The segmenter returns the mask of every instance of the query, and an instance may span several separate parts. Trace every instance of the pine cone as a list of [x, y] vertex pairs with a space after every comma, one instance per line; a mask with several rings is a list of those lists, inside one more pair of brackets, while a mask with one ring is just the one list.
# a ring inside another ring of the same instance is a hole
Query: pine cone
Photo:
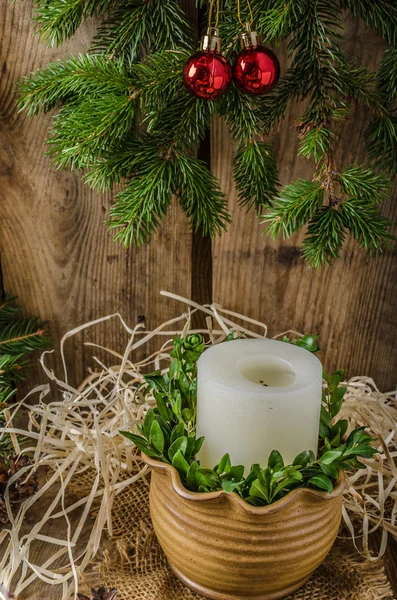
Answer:
[[[38, 482], [37, 473], [32, 473], [26, 480], [27, 474], [25, 473], [10, 486], [10, 501], [17, 501], [32, 496], [37, 492], [38, 486]], [[22, 468], [32, 464], [32, 462], [25, 454], [17, 458], [11, 455], [9, 458], [9, 477], [13, 476]]]
[[77, 596], [78, 600], [117, 600], [118, 596], [118, 592], [115, 588], [111, 588], [107, 590], [102, 586], [97, 590], [91, 588], [91, 593], [90, 597], [78, 593]]

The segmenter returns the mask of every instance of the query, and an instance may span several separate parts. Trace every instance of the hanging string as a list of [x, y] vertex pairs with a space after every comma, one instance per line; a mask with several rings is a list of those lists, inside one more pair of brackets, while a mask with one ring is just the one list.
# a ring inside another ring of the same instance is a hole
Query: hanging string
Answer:
[[[212, 21], [213, 9], [215, 4], [215, 0], [211, 0], [209, 9], [208, 20], [208, 28], [212, 27]], [[220, 4], [220, 0], [216, 0], [216, 12], [214, 28], [218, 28], [219, 22]]]
[[249, 0], [246, 0], [248, 11], [249, 9], [250, 19], [248, 23], [244, 23], [241, 16], [241, 8], [240, 4], [241, 0], [237, 0], [237, 7], [238, 19], [240, 23], [244, 28], [247, 24], [247, 26], [251, 26], [253, 22], [253, 14], [251, 5]]

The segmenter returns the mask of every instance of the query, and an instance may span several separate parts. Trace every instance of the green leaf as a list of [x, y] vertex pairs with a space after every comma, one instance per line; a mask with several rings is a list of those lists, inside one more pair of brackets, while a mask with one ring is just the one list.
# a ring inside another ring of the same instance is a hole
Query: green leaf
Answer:
[[321, 406], [320, 418], [320, 422], [325, 428], [329, 428], [331, 426], [332, 420], [331, 416], [330, 415], [326, 409], [324, 405]]
[[330, 411], [331, 417], [335, 417], [339, 412], [342, 406], [344, 398], [347, 388], [346, 386], [340, 386], [333, 391], [330, 396], [330, 400], [331, 404]]
[[156, 396], [156, 401], [157, 409], [159, 413], [166, 422], [172, 422], [173, 418], [173, 414], [172, 412], [167, 406], [165, 398], [165, 395], [161, 393], [157, 393]]
[[231, 463], [229, 454], [225, 454], [221, 459], [218, 466], [216, 470], [220, 475], [229, 473], [231, 468]]
[[188, 438], [186, 436], [182, 436], [178, 438], [173, 442], [168, 450], [168, 455], [171, 462], [172, 463], [174, 455], [179, 451], [183, 454], [187, 451], [186, 450], [188, 442]]
[[169, 377], [171, 380], [175, 378], [175, 376], [179, 373], [180, 369], [180, 364], [178, 360], [177, 359], [173, 359], [170, 364], [169, 371]]
[[280, 453], [276, 450], [272, 450], [272, 451], [269, 456], [268, 461], [268, 468], [273, 469], [277, 468], [278, 469], [282, 468], [284, 465], [284, 461]]
[[173, 456], [171, 463], [177, 470], [180, 473], [185, 477], [189, 469], [189, 465], [187, 461], [180, 450], [177, 450], [177, 451]]
[[120, 431], [121, 434], [135, 444], [135, 445], [140, 451], [153, 458], [157, 458], [157, 459], [161, 458], [161, 454], [151, 447], [149, 443], [143, 437], [124, 431]]
[[182, 411], [182, 416], [185, 423], [188, 423], [193, 421], [194, 417], [195, 414], [193, 409], [189, 408], [184, 408]]
[[185, 397], [189, 398], [190, 394], [190, 385], [187, 376], [183, 373], [182, 372], [179, 378], [179, 383], [180, 389], [182, 393]]
[[155, 419], [155, 414], [153, 409], [149, 409], [144, 419], [142, 427], [144, 436], [148, 439], [150, 438], [150, 432], [151, 426], [153, 422]]
[[196, 483], [198, 487], [202, 486], [211, 489], [215, 489], [220, 487], [220, 481], [216, 474], [213, 470], [209, 469], [204, 469], [200, 467], [196, 470]]
[[222, 488], [225, 492], [229, 493], [233, 491], [240, 485], [243, 483], [243, 480], [239, 480], [235, 481], [231, 479], [226, 479], [222, 480]]
[[320, 463], [320, 467], [324, 474], [325, 474], [334, 479], [337, 479], [338, 475], [338, 469], [332, 464], [328, 464]]
[[185, 457], [189, 463], [190, 459], [194, 457], [194, 451], [195, 439], [193, 435], [194, 434], [192, 434], [187, 437], [187, 444], [186, 449], [183, 453]]
[[252, 496], [263, 500], [268, 504], [270, 500], [270, 496], [269, 491], [263, 483], [258, 479], [256, 479], [252, 484], [250, 490], [250, 496]]
[[347, 431], [349, 424], [348, 420], [344, 419], [336, 422], [333, 426], [331, 430], [330, 434], [331, 440], [338, 432], [340, 435], [340, 439], [344, 436]]
[[329, 450], [323, 455], [319, 458], [319, 463], [327, 465], [331, 464], [333, 462], [342, 456], [343, 452], [338, 450]]
[[193, 456], [197, 456], [203, 444], [205, 438], [203, 437], [205, 436], [201, 436], [201, 437], [196, 439], [195, 441], [193, 453]]
[[321, 350], [318, 346], [316, 341], [319, 337], [318, 335], [314, 336], [308, 335], [304, 335], [303, 337], [295, 340], [290, 343], [303, 348], [307, 350], [312, 353], [315, 353]]
[[173, 444], [173, 442], [179, 438], [184, 436], [185, 434], [185, 427], [183, 422], [179, 422], [172, 430], [170, 439], [170, 443]]
[[328, 386], [329, 392], [331, 393], [335, 391], [339, 385], [341, 380], [341, 375], [339, 372], [335, 372], [329, 379]]
[[183, 420], [182, 417], [182, 398], [180, 392], [176, 391], [174, 395], [172, 407], [173, 412], [179, 420]]
[[309, 479], [308, 484], [310, 484], [314, 487], [316, 487], [322, 490], [326, 490], [328, 493], [332, 493], [333, 489], [333, 485], [331, 480], [327, 475], [323, 474], [319, 474], [319, 475], [314, 476]]
[[161, 454], [163, 453], [165, 442], [164, 434], [157, 420], [154, 420], [151, 425], [149, 439], [151, 443], [157, 451]]
[[296, 485], [296, 482], [298, 482], [302, 480], [302, 475], [300, 472], [296, 472], [292, 477], [288, 477], [279, 483], [272, 494], [272, 499], [278, 495], [281, 491], [292, 486], [292, 487]]
[[193, 461], [189, 467], [189, 468], [186, 475], [186, 479], [187, 487], [193, 491], [197, 491], [196, 476], [196, 472], [199, 466], [198, 462], [194, 461]]
[[164, 392], [168, 390], [165, 384], [164, 377], [156, 372], [148, 375], [144, 375], [144, 379], [149, 385], [152, 389]]
[[293, 466], [297, 466], [298, 465], [304, 468], [315, 461], [315, 456], [312, 450], [306, 450], [297, 455], [293, 462]]
[[364, 433], [365, 436], [365, 432], [366, 426], [361, 426], [352, 430], [348, 437], [346, 441], [347, 446], [348, 445], [352, 443], [358, 443]]

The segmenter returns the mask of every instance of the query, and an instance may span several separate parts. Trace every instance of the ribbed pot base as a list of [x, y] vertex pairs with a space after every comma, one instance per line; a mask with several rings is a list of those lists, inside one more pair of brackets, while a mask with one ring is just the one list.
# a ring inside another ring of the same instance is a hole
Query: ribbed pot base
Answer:
[[251, 596], [231, 595], [207, 588], [194, 582], [179, 571], [176, 567], [169, 563], [172, 570], [179, 579], [188, 587], [193, 591], [211, 600], [278, 600], [292, 593], [304, 585], [310, 577], [306, 577], [297, 583], [276, 593], [261, 595]]

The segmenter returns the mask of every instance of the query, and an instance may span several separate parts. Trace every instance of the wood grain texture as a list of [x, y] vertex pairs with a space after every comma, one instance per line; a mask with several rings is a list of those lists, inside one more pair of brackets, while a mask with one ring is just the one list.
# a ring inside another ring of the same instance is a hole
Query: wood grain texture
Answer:
[[[372, 260], [351, 240], [345, 244], [340, 260], [331, 267], [325, 267], [320, 270], [308, 269], [300, 255], [299, 247], [303, 236], [301, 232], [285, 241], [280, 238], [275, 242], [262, 235], [264, 227], [253, 212], [247, 214], [237, 203], [237, 196], [233, 181], [231, 167], [234, 151], [224, 121], [215, 120], [212, 130], [211, 154], [213, 171], [220, 178], [223, 190], [228, 195], [233, 221], [227, 234], [213, 242], [213, 299], [235, 310], [265, 321], [269, 326], [269, 334], [274, 335], [288, 329], [321, 335], [320, 343], [323, 347], [320, 357], [328, 370], [345, 367], [347, 375], [367, 375], [373, 377], [382, 389], [394, 389], [397, 383], [397, 316], [395, 308], [395, 299], [397, 292], [397, 272], [396, 249]], [[314, 166], [308, 161], [297, 157], [298, 144], [294, 123], [303, 109], [296, 105], [289, 107], [283, 126], [273, 137], [282, 185], [298, 177], [311, 178]], [[347, 50], [371, 69], [377, 65], [383, 52], [383, 42], [376, 36], [353, 23], [348, 23]], [[343, 149], [335, 156], [340, 168], [353, 162], [360, 163], [364, 155], [364, 126], [360, 126], [367, 115], [365, 109], [356, 107], [354, 117], [343, 130]], [[391, 201], [384, 205], [383, 212], [395, 222], [397, 217], [397, 187], [394, 187]], [[285, 47], [279, 52], [283, 72], [286, 67]]]
[[[132, 326], [139, 316], [145, 316], [148, 328], [155, 326], [182, 309], [171, 301], [164, 301], [157, 293], [164, 288], [189, 297], [191, 280], [191, 234], [186, 220], [178, 206], [173, 205], [164, 225], [151, 244], [142, 248], [125, 250], [119, 243], [115, 243], [103, 223], [108, 214], [111, 201], [111, 194], [97, 195], [80, 181], [79, 174], [55, 170], [45, 156], [45, 140], [51, 117], [41, 116], [29, 119], [23, 114], [18, 114], [15, 105], [15, 84], [23, 76], [55, 59], [88, 49], [96, 25], [91, 19], [83, 25], [76, 36], [60, 49], [49, 49], [39, 42], [31, 22], [32, 2], [12, 2], [0, 0], [0, 189], [0, 247], [4, 286], [9, 292], [18, 296], [25, 311], [47, 320], [55, 343], [69, 329], [90, 320], [119, 311]], [[85, 339], [120, 350], [125, 347], [125, 339], [118, 324], [115, 320], [82, 335], [68, 345], [68, 361], [72, 381], [81, 381], [93, 351], [82, 346]], [[37, 370], [31, 376], [27, 389], [41, 377]], [[59, 370], [59, 361], [54, 364]]]

